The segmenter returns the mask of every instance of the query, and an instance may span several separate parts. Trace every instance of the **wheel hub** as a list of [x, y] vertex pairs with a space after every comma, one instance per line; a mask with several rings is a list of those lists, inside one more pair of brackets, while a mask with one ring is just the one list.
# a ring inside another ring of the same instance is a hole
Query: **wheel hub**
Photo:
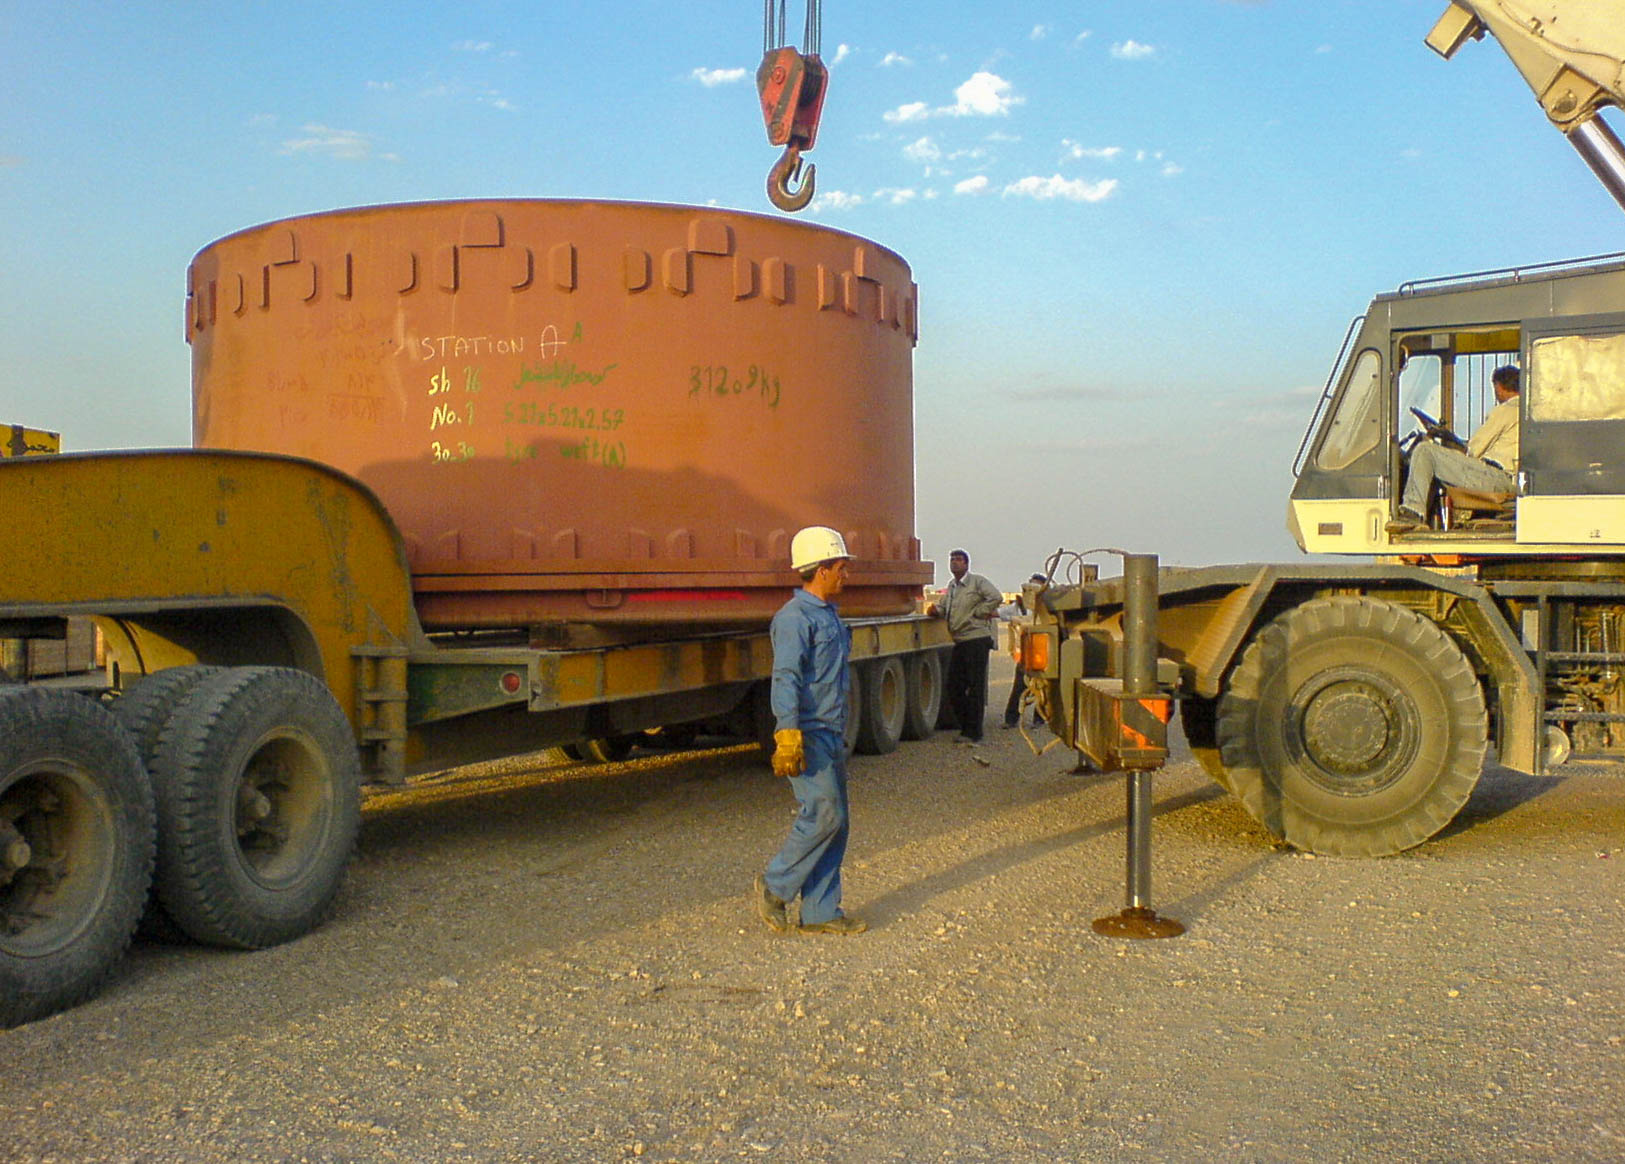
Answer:
[[1330, 792], [1350, 796], [1364, 796], [1379, 791], [1402, 777], [1415, 757], [1421, 731], [1413, 699], [1388, 677], [1362, 667], [1339, 667], [1324, 671], [1298, 690], [1291, 702], [1289, 744], [1304, 761], [1304, 775]]
[[0, 910], [0, 943], [12, 954], [42, 956], [69, 944], [85, 926], [87, 913], [106, 892], [112, 872], [112, 860], [91, 843], [92, 837], [113, 827], [106, 806], [91, 795], [89, 782], [79, 771], [68, 765], [42, 764], [24, 772], [0, 799]]
[[297, 732], [275, 733], [264, 740], [244, 768], [236, 788], [235, 823], [238, 855], [247, 874], [266, 887], [279, 887], [296, 881], [306, 870], [312, 853], [321, 840], [327, 778], [319, 751]]
[[1335, 773], [1354, 774], [1367, 770], [1387, 748], [1392, 731], [1391, 711], [1381, 694], [1365, 683], [1338, 683], [1317, 693], [1305, 711], [1303, 718], [1303, 738], [1307, 753], [1321, 767]]

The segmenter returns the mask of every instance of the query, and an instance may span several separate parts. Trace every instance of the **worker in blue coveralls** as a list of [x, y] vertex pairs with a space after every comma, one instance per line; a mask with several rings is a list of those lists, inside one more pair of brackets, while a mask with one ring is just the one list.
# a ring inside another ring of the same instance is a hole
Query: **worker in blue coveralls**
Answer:
[[789, 779], [800, 810], [780, 851], [754, 881], [754, 902], [763, 921], [778, 934], [791, 931], [787, 905], [800, 895], [799, 933], [851, 935], [865, 931], [867, 923], [841, 912], [841, 869], [849, 834], [845, 733], [849, 679], [850, 634], [831, 601], [843, 589], [851, 560], [840, 532], [818, 525], [800, 530], [791, 541], [791, 564], [804, 583], [772, 619], [770, 631], [773, 652], [770, 706], [775, 717], [773, 772]]

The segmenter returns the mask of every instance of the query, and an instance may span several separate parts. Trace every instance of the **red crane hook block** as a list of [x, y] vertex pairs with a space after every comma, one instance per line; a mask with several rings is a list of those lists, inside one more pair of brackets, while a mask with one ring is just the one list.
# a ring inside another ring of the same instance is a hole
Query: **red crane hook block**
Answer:
[[770, 201], [784, 211], [804, 209], [813, 196], [815, 166], [805, 166], [805, 178], [799, 190], [792, 190], [788, 184], [803, 170], [800, 154], [814, 145], [829, 75], [817, 54], [803, 54], [789, 45], [767, 51], [757, 72], [757, 82], [769, 143], [786, 146], [785, 152], [770, 171], [767, 188]]

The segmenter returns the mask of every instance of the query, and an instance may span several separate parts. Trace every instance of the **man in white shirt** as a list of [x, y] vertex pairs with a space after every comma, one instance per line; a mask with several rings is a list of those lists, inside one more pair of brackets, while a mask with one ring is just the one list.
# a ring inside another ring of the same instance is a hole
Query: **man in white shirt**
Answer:
[[1428, 441], [1418, 444], [1410, 454], [1409, 473], [1395, 520], [1387, 525], [1390, 533], [1404, 532], [1423, 526], [1434, 482], [1487, 493], [1514, 493], [1519, 456], [1519, 412], [1520, 370], [1508, 364], [1492, 372], [1492, 386], [1497, 403], [1468, 442], [1466, 453]]

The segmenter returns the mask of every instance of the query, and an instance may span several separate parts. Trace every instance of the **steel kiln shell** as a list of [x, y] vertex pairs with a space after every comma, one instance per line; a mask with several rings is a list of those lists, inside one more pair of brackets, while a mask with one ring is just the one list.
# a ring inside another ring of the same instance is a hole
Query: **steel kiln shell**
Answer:
[[841, 609], [850, 616], [906, 613], [931, 573], [914, 536], [912, 349], [917, 336], [917, 289], [901, 257], [859, 237], [782, 218], [697, 207], [582, 201], [502, 200], [376, 206], [298, 217], [250, 228], [205, 246], [189, 267], [186, 320], [193, 361], [194, 444], [306, 456], [356, 475], [380, 496], [404, 534], [420, 616], [428, 629], [522, 626], [552, 622], [729, 624], [765, 619], [797, 581], [788, 569], [788, 538], [804, 524], [838, 527], [857, 559]]

